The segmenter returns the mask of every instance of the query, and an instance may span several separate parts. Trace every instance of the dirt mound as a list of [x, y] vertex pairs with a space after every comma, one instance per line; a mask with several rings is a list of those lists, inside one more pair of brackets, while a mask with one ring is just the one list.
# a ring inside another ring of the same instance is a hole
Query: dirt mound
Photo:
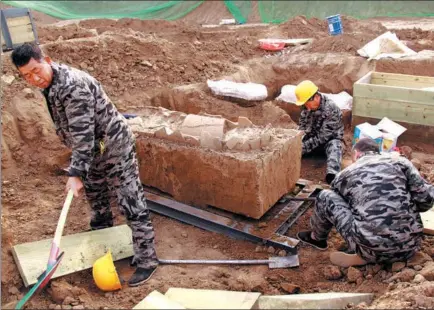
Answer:
[[38, 30], [38, 37], [41, 44], [47, 43], [52, 41], [63, 40], [67, 40], [71, 39], [80, 38], [92, 37], [97, 35], [96, 31], [92, 31], [88, 29], [83, 28], [76, 24], [73, 23], [68, 25], [62, 26], [51, 25], [39, 26], [37, 32]]
[[423, 30], [419, 28], [414, 28], [412, 29], [397, 29], [392, 31], [397, 35], [397, 37], [401, 40], [429, 40], [433, 41], [434, 39], [434, 31], [429, 31]]
[[103, 32], [115, 29], [125, 29], [129, 28], [135, 31], [138, 31], [144, 33], [152, 33], [156, 32], [161, 33], [183, 30], [191, 29], [195, 29], [196, 27], [189, 25], [182, 21], [151, 20], [144, 20], [128, 18], [122, 18], [117, 20], [109, 19], [94, 19], [82, 20], [79, 22], [79, 26], [89, 29], [96, 29], [100, 35]]
[[[175, 44], [163, 39], [155, 39], [151, 37], [143, 37], [137, 34], [106, 33], [96, 39], [82, 39], [71, 41], [60, 41], [45, 45], [44, 50], [56, 61], [63, 62], [69, 65], [86, 70], [101, 82], [110, 94], [116, 98], [127, 94], [142, 93], [142, 99], [147, 97], [142, 92], [153, 91], [157, 88], [185, 83], [203, 82], [207, 79], [215, 78], [225, 72], [229, 73], [234, 71], [234, 67], [230, 63], [257, 53], [251, 46], [247, 40], [235, 40], [229, 39], [220, 43], [210, 44], [205, 46], [199, 41], [195, 44], [185, 43]], [[194, 61], [189, 61], [189, 55], [195, 55]]]
[[[308, 19], [304, 16], [298, 16], [278, 26], [280, 31], [288, 38], [306, 38], [306, 37], [319, 39], [323, 38], [326, 39], [330, 37], [328, 30], [328, 22], [324, 19], [312, 18]], [[343, 31], [345, 33], [360, 33], [374, 35], [374, 34], [378, 35], [387, 31], [387, 30], [381, 23], [377, 22], [358, 20], [348, 16], [341, 16]]]
[[429, 76], [433, 76], [434, 72], [434, 59], [421, 60], [397, 59], [382, 59], [376, 62], [375, 70], [379, 72], [394, 73], [405, 74], [410, 75]]
[[272, 67], [276, 74], [276, 78], [273, 83], [275, 92], [278, 93], [283, 85], [288, 84], [296, 85], [303, 80], [307, 79], [311, 80], [319, 87], [321, 92], [332, 93], [337, 93], [344, 91], [353, 94], [353, 84], [359, 79], [373, 68], [374, 64], [366, 62], [363, 57], [350, 56], [343, 58], [338, 54], [327, 53], [329, 54], [313, 53], [311, 54], [304, 54], [302, 58], [297, 54], [289, 54], [275, 63]]
[[298, 16], [286, 22], [279, 25], [279, 30], [288, 38], [319, 38], [327, 35], [327, 31], [328, 27], [327, 25], [327, 21], [316, 18], [312, 18], [308, 19], [303, 16]]
[[349, 34], [345, 33], [338, 36], [328, 37], [324, 37], [313, 41], [311, 46], [307, 49], [311, 52], [334, 52], [339, 53], [343, 52], [350, 53], [356, 55], [356, 51], [361, 48], [367, 43], [378, 36], [374, 34]]
[[380, 22], [368, 20], [359, 20], [355, 18], [349, 16], [341, 15], [341, 19], [342, 23], [343, 33], [355, 33], [374, 34], [379, 35], [385, 32], [387, 32], [387, 28], [383, 26]]
[[289, 128], [292, 129], [297, 127], [288, 114], [283, 110], [269, 102], [262, 102], [252, 107], [242, 107], [236, 103], [216, 98], [212, 95], [205, 85], [197, 85], [193, 86], [185, 86], [163, 91], [158, 95], [151, 99], [150, 105], [155, 106], [160, 106], [165, 108], [190, 114], [199, 114], [204, 113], [214, 115], [220, 115], [229, 120], [236, 122], [239, 116], [243, 116], [248, 118], [256, 125], [266, 125], [270, 123], [275, 127]]
[[368, 307], [360, 307], [360, 309], [402, 309], [406, 308], [421, 309], [434, 309], [434, 283], [429, 281], [423, 282], [424, 283], [413, 285], [406, 282], [391, 286], [391, 291], [378, 298], [373, 304]]

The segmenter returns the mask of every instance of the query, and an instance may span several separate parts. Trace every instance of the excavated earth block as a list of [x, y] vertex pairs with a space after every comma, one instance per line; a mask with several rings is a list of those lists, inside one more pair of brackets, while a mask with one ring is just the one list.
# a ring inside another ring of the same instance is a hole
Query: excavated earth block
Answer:
[[293, 189], [300, 176], [301, 150], [301, 132], [289, 129], [254, 126], [247, 119], [241, 118], [235, 123], [225, 120], [224, 136], [219, 138], [205, 131], [204, 124], [211, 123], [216, 124], [210, 118], [222, 118], [218, 116], [204, 116], [198, 117], [200, 131], [193, 135], [183, 134], [183, 120], [187, 119], [187, 114], [149, 107], [141, 116], [130, 121], [137, 140], [137, 150], [140, 168], [140, 177], [143, 184], [156, 188], [173, 196], [176, 200], [195, 206], [211, 206], [258, 219], [284, 195]]

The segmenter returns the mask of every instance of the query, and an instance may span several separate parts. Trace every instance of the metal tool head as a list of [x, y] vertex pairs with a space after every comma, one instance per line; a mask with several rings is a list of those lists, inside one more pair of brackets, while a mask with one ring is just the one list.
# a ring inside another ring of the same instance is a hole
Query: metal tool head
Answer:
[[60, 263], [61, 259], [63, 258], [64, 252], [62, 252], [57, 258], [53, 265], [52, 265], [46, 270], [38, 277], [38, 281], [24, 297], [19, 301], [15, 307], [15, 309], [22, 309], [23, 306], [32, 298], [34, 294], [41, 291], [48, 283], [50, 279], [51, 279], [57, 268]]
[[278, 257], [270, 257], [269, 260], [269, 267], [270, 269], [283, 268], [288, 268], [295, 267], [299, 266], [299, 260], [298, 255], [290, 255], [292, 256]]

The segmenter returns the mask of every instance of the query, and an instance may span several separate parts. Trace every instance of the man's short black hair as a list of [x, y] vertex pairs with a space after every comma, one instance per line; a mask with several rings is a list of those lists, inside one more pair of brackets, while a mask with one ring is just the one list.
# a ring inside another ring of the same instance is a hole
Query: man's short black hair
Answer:
[[379, 153], [379, 145], [373, 139], [369, 138], [362, 138], [353, 146], [353, 150], [356, 150], [363, 153], [368, 152], [374, 152]]
[[32, 57], [33, 58], [38, 61], [42, 60], [43, 55], [41, 50], [37, 44], [35, 43], [25, 43], [20, 46], [14, 49], [11, 56], [12, 60], [12, 61], [17, 68], [18, 68], [25, 65], [29, 63]]

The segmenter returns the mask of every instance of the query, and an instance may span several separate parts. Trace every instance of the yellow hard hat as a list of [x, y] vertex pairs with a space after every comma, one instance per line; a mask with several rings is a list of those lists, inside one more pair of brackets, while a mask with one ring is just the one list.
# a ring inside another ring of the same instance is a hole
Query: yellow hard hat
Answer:
[[318, 87], [312, 82], [308, 80], [305, 80], [298, 84], [295, 89], [296, 101], [296, 105], [299, 106], [303, 105], [318, 91]]
[[105, 255], [95, 261], [93, 265], [93, 277], [96, 284], [98, 288], [104, 291], [112, 291], [117, 290], [122, 288], [112, 257], [110, 249]]

